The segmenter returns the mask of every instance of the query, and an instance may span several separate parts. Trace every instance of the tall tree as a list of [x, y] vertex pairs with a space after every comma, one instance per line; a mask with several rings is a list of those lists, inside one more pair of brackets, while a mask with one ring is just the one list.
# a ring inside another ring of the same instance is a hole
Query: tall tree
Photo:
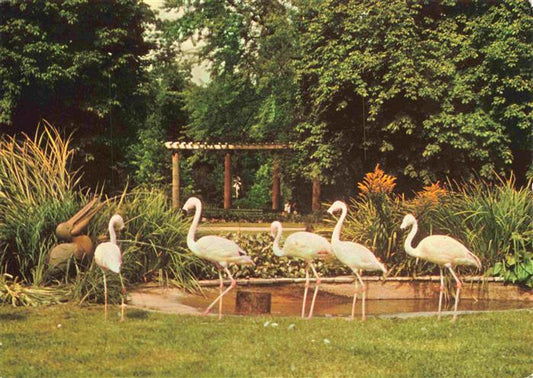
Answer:
[[402, 0], [364, 0], [353, 2], [326, 0], [309, 5], [301, 12], [302, 56], [299, 67], [305, 123], [299, 126], [305, 143], [307, 156], [316, 156], [315, 165], [324, 175], [334, 170], [337, 175], [360, 176], [379, 160], [389, 169], [409, 177], [426, 181], [449, 176], [470, 175], [474, 169], [485, 177], [509, 167], [513, 157], [511, 149], [512, 139], [531, 145], [531, 21], [531, 7], [526, 0], [478, 1], [456, 1], [406, 2]]
[[286, 139], [291, 127], [296, 90], [294, 78], [293, 62], [297, 49], [298, 40], [296, 30], [291, 23], [293, 10], [289, 2], [277, 1], [266, 2], [257, 0], [236, 1], [166, 0], [166, 6], [170, 9], [179, 10], [181, 15], [177, 20], [167, 22], [165, 26], [166, 36], [179, 42], [193, 39], [198, 47], [198, 61], [209, 62], [211, 81], [204, 87], [191, 89], [187, 96], [187, 106], [191, 112], [189, 131], [191, 137], [216, 139], [222, 136], [227, 140], [259, 140]]
[[147, 24], [153, 22], [153, 13], [146, 4], [139, 0], [96, 1], [86, 0], [7, 0], [0, 3], [0, 125], [5, 132], [25, 131], [32, 133], [41, 117], [67, 132], [76, 131], [77, 140], [84, 139], [83, 147], [86, 152], [87, 168], [101, 178], [104, 158], [114, 165], [136, 126], [145, 116], [145, 95], [143, 86], [146, 81], [145, 70], [148, 62], [141, 58], [149, 52], [150, 45], [143, 37]]

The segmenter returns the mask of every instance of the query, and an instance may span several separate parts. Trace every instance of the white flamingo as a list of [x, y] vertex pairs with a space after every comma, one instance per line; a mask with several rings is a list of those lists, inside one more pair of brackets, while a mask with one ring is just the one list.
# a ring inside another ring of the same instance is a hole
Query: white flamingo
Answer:
[[125, 308], [124, 299], [125, 289], [121, 272], [122, 257], [120, 249], [117, 243], [115, 228], [122, 229], [124, 228], [124, 222], [121, 216], [116, 214], [111, 217], [109, 224], [109, 229], [110, 241], [99, 244], [95, 250], [94, 259], [96, 263], [102, 269], [103, 274], [105, 297], [104, 311], [105, 315], [105, 319], [107, 319], [107, 310], [108, 294], [106, 278], [106, 271], [109, 270], [115, 273], [119, 274], [122, 290], [121, 321], [124, 321], [124, 306]]
[[418, 244], [416, 248], [412, 248], [412, 241], [418, 230], [417, 222], [415, 218], [412, 214], [408, 214], [404, 218], [400, 229], [404, 229], [412, 225], [412, 228], [405, 241], [404, 246], [406, 253], [412, 256], [426, 260], [439, 265], [440, 273], [440, 288], [438, 314], [438, 319], [441, 319], [442, 300], [444, 288], [444, 280], [443, 267], [448, 268], [455, 280], [457, 289], [456, 291], [453, 321], [456, 320], [460, 291], [462, 284], [452, 267], [454, 265], [467, 265], [476, 266], [479, 270], [481, 267], [481, 263], [478, 257], [468, 250], [463, 244], [449, 236], [443, 235], [432, 235], [425, 238]]
[[340, 210], [341, 214], [333, 231], [331, 241], [335, 255], [341, 262], [349, 267], [357, 277], [354, 281], [355, 287], [355, 291], [353, 300], [351, 318], [354, 318], [355, 307], [357, 299], [358, 289], [358, 280], [362, 288], [362, 320], [366, 320], [365, 307], [366, 292], [367, 288], [363, 281], [358, 271], [376, 271], [381, 270], [385, 275], [387, 271], [385, 267], [368, 248], [360, 244], [353, 242], [340, 240], [340, 234], [342, 225], [347, 214], [347, 207], [345, 203], [341, 201], [335, 201], [327, 211], [332, 215], [336, 212]]
[[[201, 201], [195, 197], [190, 197], [183, 206], [183, 210], [188, 211], [195, 209], [195, 214], [187, 236], [187, 244], [190, 250], [196, 255], [201, 258], [214, 262], [218, 269], [220, 284], [220, 294], [205, 310], [204, 315], [207, 315], [215, 304], [219, 301], [219, 320], [222, 316], [222, 297], [235, 287], [236, 283], [228, 268], [228, 264], [232, 263], [237, 264], [248, 264], [253, 265], [252, 259], [234, 242], [223, 237], [211, 235], [202, 237], [195, 242], [195, 234], [201, 215], [202, 208]], [[221, 268], [225, 270], [231, 281], [230, 286], [224, 291], [222, 291], [224, 287]]]
[[307, 262], [306, 271], [306, 280], [301, 315], [303, 319], [305, 312], [305, 308], [309, 284], [309, 268], [310, 266], [316, 278], [316, 285], [309, 312], [308, 319], [312, 319], [314, 306], [319, 287], [321, 280], [312, 262], [316, 258], [325, 258], [333, 256], [332, 248], [327, 239], [319, 235], [308, 232], [296, 232], [289, 235], [285, 241], [283, 249], [280, 249], [279, 243], [282, 233], [282, 225], [278, 220], [271, 223], [271, 235], [275, 237], [273, 245], [273, 250], [276, 256], [290, 256], [300, 258]]

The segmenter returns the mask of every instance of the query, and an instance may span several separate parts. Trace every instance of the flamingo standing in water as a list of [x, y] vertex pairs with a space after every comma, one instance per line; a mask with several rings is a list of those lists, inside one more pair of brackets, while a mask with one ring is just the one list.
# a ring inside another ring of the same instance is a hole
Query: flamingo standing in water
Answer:
[[316, 278], [316, 285], [309, 312], [308, 319], [312, 319], [313, 313], [314, 305], [318, 290], [321, 280], [312, 262], [313, 259], [333, 256], [332, 248], [327, 239], [319, 235], [308, 232], [295, 232], [288, 236], [284, 244], [283, 249], [280, 248], [279, 243], [282, 232], [282, 225], [278, 220], [271, 223], [271, 235], [275, 237], [273, 245], [273, 250], [276, 256], [291, 256], [301, 258], [307, 262], [306, 271], [306, 280], [301, 315], [304, 318], [306, 301], [309, 285], [309, 268], [311, 268]]
[[405, 241], [404, 246], [406, 253], [412, 256], [426, 260], [439, 265], [440, 273], [440, 288], [438, 314], [438, 319], [441, 319], [442, 300], [444, 288], [444, 279], [443, 266], [450, 271], [456, 282], [456, 292], [454, 309], [454, 313], [452, 321], [456, 321], [460, 291], [462, 284], [451, 265], [467, 265], [476, 266], [479, 270], [481, 267], [481, 263], [478, 257], [468, 250], [463, 244], [449, 236], [443, 235], [432, 235], [425, 238], [418, 244], [416, 248], [412, 248], [412, 241], [418, 230], [417, 222], [415, 218], [411, 213], [405, 216], [401, 225], [401, 229], [405, 229], [410, 226], [413, 226]]
[[107, 319], [107, 310], [108, 294], [106, 278], [106, 271], [109, 270], [115, 273], [119, 274], [122, 290], [121, 321], [124, 321], [124, 295], [126, 291], [124, 285], [121, 270], [122, 259], [121, 252], [116, 239], [115, 227], [122, 229], [124, 228], [124, 223], [123, 219], [120, 215], [116, 214], [111, 217], [109, 224], [110, 241], [99, 244], [96, 249], [94, 255], [94, 259], [96, 263], [102, 269], [103, 274], [105, 297], [104, 311], [105, 315], [105, 319]]
[[345, 203], [341, 201], [335, 201], [327, 211], [332, 215], [336, 212], [340, 210], [341, 214], [333, 231], [331, 241], [335, 255], [341, 262], [349, 267], [353, 271], [356, 276], [356, 280], [354, 280], [355, 287], [355, 291], [353, 300], [351, 318], [354, 318], [355, 307], [357, 299], [358, 289], [358, 280], [362, 288], [362, 321], [366, 319], [365, 311], [366, 287], [362, 280], [359, 270], [374, 271], [381, 270], [385, 275], [387, 271], [385, 267], [368, 248], [360, 244], [353, 242], [340, 240], [340, 234], [342, 225], [347, 214], [347, 207]]
[[[235, 242], [222, 237], [213, 235], [205, 236], [195, 241], [195, 234], [201, 215], [201, 201], [195, 197], [190, 197], [183, 206], [183, 210], [187, 211], [195, 209], [195, 214], [187, 236], [187, 245], [192, 252], [199, 257], [215, 263], [218, 269], [220, 284], [220, 295], [206, 308], [204, 315], [208, 314], [216, 303], [219, 302], [219, 319], [222, 319], [222, 297], [237, 285], [228, 268], [228, 264], [232, 263], [237, 264], [254, 264], [252, 260]], [[223, 292], [224, 287], [221, 268], [225, 270], [231, 281], [230, 286]]]

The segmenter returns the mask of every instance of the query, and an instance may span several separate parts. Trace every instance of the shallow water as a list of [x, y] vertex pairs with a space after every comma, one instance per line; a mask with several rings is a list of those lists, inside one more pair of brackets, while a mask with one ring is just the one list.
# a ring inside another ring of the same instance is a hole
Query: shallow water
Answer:
[[[304, 290], [303, 287], [260, 287], [241, 288], [230, 291], [223, 299], [223, 314], [235, 314], [235, 304], [237, 290], [242, 290], [258, 292], [271, 292], [271, 314], [278, 316], [300, 316]], [[380, 300], [366, 300], [366, 315], [387, 315], [407, 313], [413, 313], [436, 312], [438, 308], [438, 299], [384, 299]], [[319, 316], [347, 316], [351, 314], [353, 297], [335, 295], [319, 291], [315, 304], [314, 315]], [[459, 311], [490, 311], [529, 308], [533, 307], [530, 301], [486, 300], [461, 299], [459, 305]], [[204, 292], [205, 296], [199, 295], [189, 295], [179, 300], [182, 304], [196, 308], [202, 311], [214, 300], [219, 293], [218, 288], [205, 288]], [[312, 298], [314, 287], [311, 286], [308, 293], [306, 311], [308, 311]], [[443, 304], [443, 310], [453, 310], [453, 298]], [[361, 300], [358, 296], [355, 314], [361, 316]], [[216, 305], [212, 312], [218, 312], [218, 305]]]

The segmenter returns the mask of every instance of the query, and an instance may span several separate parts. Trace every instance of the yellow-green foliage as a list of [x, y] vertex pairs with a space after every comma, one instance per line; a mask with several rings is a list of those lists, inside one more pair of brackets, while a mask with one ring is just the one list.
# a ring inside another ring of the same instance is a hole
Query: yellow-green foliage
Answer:
[[56, 304], [68, 298], [68, 290], [64, 288], [29, 287], [21, 283], [17, 278], [7, 274], [2, 274], [0, 277], [0, 304], [9, 304], [15, 307], [20, 306], [34, 306], [46, 304]]
[[69, 217], [78, 206], [79, 198], [73, 190], [79, 179], [79, 175], [70, 171], [69, 167], [73, 152], [70, 146], [70, 138], [63, 138], [57, 130], [46, 123], [39, 127], [33, 138], [23, 134], [17, 137], [5, 136], [0, 140], [0, 262], [2, 268], [35, 284], [44, 282], [45, 259], [48, 249], [55, 241], [54, 231], [57, 224]]

